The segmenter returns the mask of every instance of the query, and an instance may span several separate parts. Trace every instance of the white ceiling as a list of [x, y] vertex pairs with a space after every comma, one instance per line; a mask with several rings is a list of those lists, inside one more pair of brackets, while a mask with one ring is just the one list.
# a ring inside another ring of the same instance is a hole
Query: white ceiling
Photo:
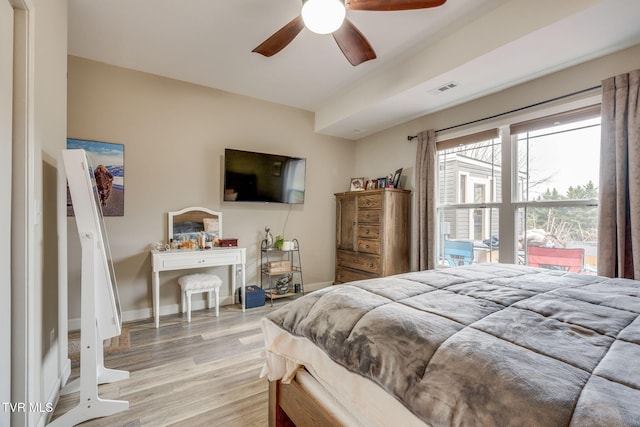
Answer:
[[[289, 46], [269, 59], [250, 51], [300, 13], [301, 0], [69, 0], [69, 54], [102, 62], [223, 90], [316, 112], [316, 132], [352, 139], [358, 139], [389, 127], [627, 47], [640, 43], [640, 0], [449, 0], [441, 7], [416, 11], [384, 12], [347, 11], [347, 16], [367, 38], [376, 52], [378, 58], [354, 67], [347, 62], [331, 36], [314, 34], [305, 28]], [[452, 80], [460, 86], [434, 96], [432, 90]]]

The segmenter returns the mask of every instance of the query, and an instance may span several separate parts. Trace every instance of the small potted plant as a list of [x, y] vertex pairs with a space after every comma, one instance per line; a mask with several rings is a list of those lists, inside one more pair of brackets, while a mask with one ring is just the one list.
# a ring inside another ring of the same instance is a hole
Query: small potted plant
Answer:
[[274, 240], [274, 245], [273, 243], [274, 248], [279, 250], [283, 248], [282, 247], [284, 242], [284, 237], [278, 234]]

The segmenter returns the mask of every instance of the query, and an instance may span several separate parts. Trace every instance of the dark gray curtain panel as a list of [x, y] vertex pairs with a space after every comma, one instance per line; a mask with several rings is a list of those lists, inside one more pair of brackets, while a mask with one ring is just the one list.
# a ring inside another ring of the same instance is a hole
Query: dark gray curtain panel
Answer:
[[639, 102], [640, 70], [636, 70], [626, 74], [621, 74], [602, 81], [603, 94], [602, 105], [600, 184], [598, 254], [598, 274], [609, 277], [619, 277], [640, 279], [640, 106]]
[[413, 265], [418, 271], [435, 268], [436, 262], [436, 240], [435, 236], [436, 230], [436, 172], [437, 162], [435, 129], [420, 132], [417, 136], [418, 140], [415, 173], [415, 197], [414, 201], [415, 207], [416, 228], [413, 234]]

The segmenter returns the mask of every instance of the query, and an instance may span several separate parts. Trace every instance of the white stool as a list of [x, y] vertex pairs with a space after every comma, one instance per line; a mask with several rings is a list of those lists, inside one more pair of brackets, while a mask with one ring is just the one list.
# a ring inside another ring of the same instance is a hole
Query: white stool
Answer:
[[199, 293], [208, 292], [208, 307], [211, 308], [212, 298], [212, 292], [215, 292], [215, 301], [216, 317], [219, 317], [219, 289], [223, 281], [216, 275], [207, 273], [199, 273], [181, 276], [178, 280], [182, 290], [181, 297], [182, 312], [184, 313], [185, 309], [185, 299], [188, 316], [188, 322], [191, 322], [191, 295], [194, 293]]

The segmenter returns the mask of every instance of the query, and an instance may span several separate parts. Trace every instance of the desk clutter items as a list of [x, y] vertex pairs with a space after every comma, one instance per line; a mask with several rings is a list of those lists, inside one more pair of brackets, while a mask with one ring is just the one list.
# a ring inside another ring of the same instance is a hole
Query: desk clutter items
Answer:
[[[266, 297], [265, 291], [261, 288], [257, 286], [248, 286], [245, 288], [246, 298], [246, 302], [245, 307], [250, 308], [261, 307], [265, 305]], [[238, 290], [238, 299], [242, 305], [242, 290], [240, 287]]]
[[222, 239], [218, 239], [217, 242], [217, 246], [224, 247], [234, 247], [238, 246], [237, 241], [237, 239], [233, 238], [226, 238]]
[[222, 280], [216, 275], [208, 273], [195, 273], [181, 276], [178, 281], [182, 291], [181, 296], [182, 296], [181, 301], [182, 312], [184, 313], [186, 308], [189, 324], [191, 321], [191, 294], [208, 292], [208, 308], [211, 308], [212, 304], [212, 293], [215, 293], [215, 303], [216, 317], [219, 317], [219, 290], [222, 283]]
[[171, 250], [177, 249], [198, 250], [210, 249], [217, 246], [237, 246], [237, 238], [235, 244], [229, 243], [229, 239], [223, 239], [222, 220], [222, 213], [202, 207], [188, 207], [178, 211], [168, 212], [168, 249]]
[[152, 249], [159, 251], [180, 250], [204, 250], [211, 249], [215, 247], [238, 247], [238, 238], [220, 238], [210, 239], [205, 233], [188, 238], [182, 235], [182, 238], [177, 239], [171, 238], [168, 244], [165, 244], [161, 242], [157, 242], [152, 245]]

